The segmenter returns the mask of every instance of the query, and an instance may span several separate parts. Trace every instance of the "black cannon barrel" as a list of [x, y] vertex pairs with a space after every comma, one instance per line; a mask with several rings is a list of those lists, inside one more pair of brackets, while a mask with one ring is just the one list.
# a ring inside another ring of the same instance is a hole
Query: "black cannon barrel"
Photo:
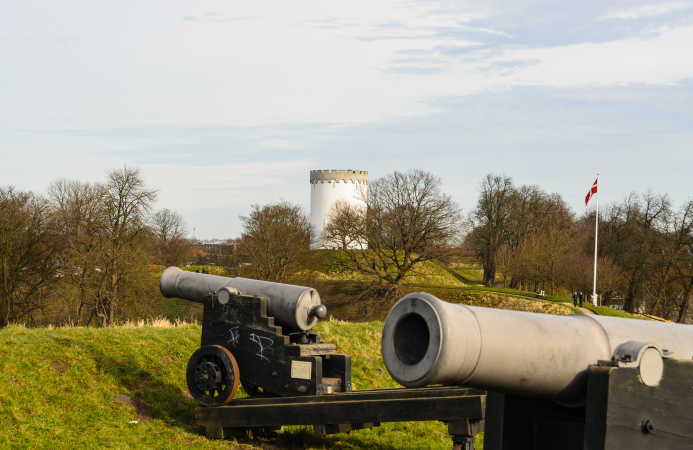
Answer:
[[317, 291], [310, 287], [300, 286], [238, 277], [234, 278], [184, 271], [176, 267], [169, 267], [163, 273], [160, 279], [160, 287], [162, 294], [166, 297], [176, 297], [202, 303], [209, 297], [231, 291], [249, 295], [265, 297], [268, 301], [268, 314], [274, 316], [278, 323], [289, 328], [306, 331], [311, 329], [318, 321], [326, 316], [326, 308], [321, 303], [320, 297]]

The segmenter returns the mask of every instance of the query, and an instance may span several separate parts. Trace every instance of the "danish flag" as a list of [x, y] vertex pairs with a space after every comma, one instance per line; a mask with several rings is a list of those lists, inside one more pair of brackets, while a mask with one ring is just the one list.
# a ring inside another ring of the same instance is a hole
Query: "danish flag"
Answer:
[[585, 198], [585, 207], [587, 207], [589, 201], [593, 195], [597, 193], [598, 187], [598, 175], [592, 186], [589, 190]]

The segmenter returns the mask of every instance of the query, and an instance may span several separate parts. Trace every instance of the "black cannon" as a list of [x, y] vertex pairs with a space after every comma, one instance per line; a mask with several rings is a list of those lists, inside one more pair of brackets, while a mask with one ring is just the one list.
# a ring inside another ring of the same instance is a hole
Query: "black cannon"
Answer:
[[316, 395], [327, 393], [351, 391], [351, 360], [349, 356], [337, 352], [334, 344], [320, 342], [319, 336], [311, 331], [317, 321], [326, 317], [327, 311], [315, 289], [299, 286], [242, 278], [233, 278], [188, 272], [169, 266], [160, 278], [160, 289], [164, 296], [181, 298], [201, 303], [204, 307], [201, 347], [193, 353], [188, 363], [186, 378], [190, 394], [203, 406], [220, 406], [228, 404], [236, 393], [240, 382], [250, 396], [279, 396]]

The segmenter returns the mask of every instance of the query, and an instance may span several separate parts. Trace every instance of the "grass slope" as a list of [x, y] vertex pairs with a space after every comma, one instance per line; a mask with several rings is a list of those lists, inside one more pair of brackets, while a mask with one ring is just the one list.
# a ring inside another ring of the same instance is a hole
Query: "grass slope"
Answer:
[[[193, 412], [195, 404], [187, 393], [184, 378], [188, 357], [198, 347], [201, 329], [199, 325], [183, 325], [176, 327], [143, 326], [139, 327], [29, 329], [13, 325], [0, 331], [0, 447], [63, 448], [139, 447], [152, 448], [250, 448], [274, 446], [282, 448], [450, 448], [450, 441], [443, 423], [432, 422], [384, 424], [372, 430], [359, 430], [347, 435], [333, 435], [322, 439], [314, 437], [309, 427], [285, 427], [276, 438], [261, 441], [221, 442], [207, 440], [194, 423]], [[384, 367], [379, 351], [382, 322], [356, 323], [331, 321], [319, 324], [317, 330], [325, 341], [337, 343], [339, 350], [352, 355], [354, 389], [388, 388], [397, 386]]]
[[[498, 287], [489, 288], [482, 284], [483, 272], [479, 264], [466, 257], [446, 263], [435, 261], [427, 261], [417, 264], [404, 280], [400, 290], [402, 294], [419, 291], [426, 291], [446, 301], [465, 304], [523, 311], [565, 315], [569, 314], [582, 313], [580, 309], [572, 307], [572, 298], [557, 296], [545, 296], [538, 298], [534, 292]], [[310, 265], [313, 269], [300, 272], [288, 282], [315, 287], [320, 292], [323, 303], [327, 305], [331, 315], [339, 319], [354, 321], [383, 320], [393, 303], [376, 298], [362, 298], [363, 293], [373, 280], [357, 272], [331, 272], [329, 261], [334, 255], [328, 250], [313, 251]], [[184, 309], [187, 302], [167, 305], [165, 313], [168, 318], [183, 317], [201, 318], [201, 312], [192, 307], [185, 310], [185, 315], [174, 313]], [[599, 315], [643, 319], [644, 317], [602, 306], [595, 307], [585, 301], [584, 307]], [[185, 270], [205, 272], [220, 275], [227, 275], [221, 266], [187, 266]]]

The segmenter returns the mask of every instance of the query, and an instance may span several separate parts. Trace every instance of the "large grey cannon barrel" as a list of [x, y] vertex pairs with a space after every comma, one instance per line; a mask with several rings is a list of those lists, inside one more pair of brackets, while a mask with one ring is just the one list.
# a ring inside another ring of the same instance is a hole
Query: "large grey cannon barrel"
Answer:
[[169, 267], [163, 273], [160, 279], [160, 287], [162, 294], [166, 297], [177, 297], [203, 303], [205, 299], [222, 291], [226, 288], [245, 294], [265, 297], [268, 301], [268, 314], [275, 317], [278, 323], [292, 329], [303, 330], [310, 330], [317, 322], [318, 318], [324, 318], [326, 314], [326, 309], [322, 304], [318, 293], [314, 288], [238, 277], [232, 278], [184, 271], [176, 267]]
[[584, 394], [587, 368], [601, 360], [608, 360], [636, 344], [649, 343], [657, 353], [661, 378], [661, 355], [690, 361], [693, 357], [693, 326], [581, 314], [561, 316], [477, 307], [447, 303], [427, 293], [420, 292], [406, 295], [393, 306], [385, 321], [382, 338], [382, 355], [387, 368], [394, 380], [407, 387], [418, 387], [433, 384], [466, 384], [485, 389], [547, 397], [569, 404], [579, 402]]

